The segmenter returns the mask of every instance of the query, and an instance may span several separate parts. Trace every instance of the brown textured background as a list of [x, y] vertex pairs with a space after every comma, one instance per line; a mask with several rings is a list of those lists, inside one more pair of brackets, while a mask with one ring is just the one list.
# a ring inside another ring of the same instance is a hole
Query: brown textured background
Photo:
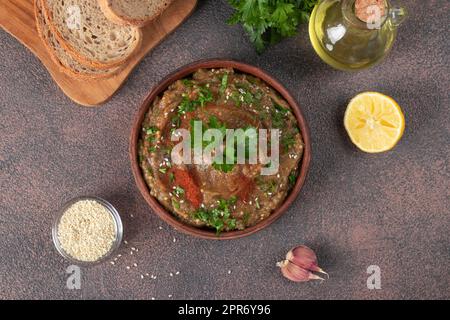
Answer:
[[[127, 83], [109, 103], [98, 109], [81, 108], [64, 96], [35, 57], [7, 33], [0, 31], [0, 240], [0, 299], [126, 298], [189, 299], [313, 299], [450, 298], [450, 199], [449, 46], [448, 1], [405, 1], [411, 16], [401, 30], [393, 52], [382, 65], [360, 73], [345, 73], [333, 70], [319, 60], [309, 44], [306, 25], [301, 28], [300, 36], [285, 41], [258, 57], [240, 27], [228, 27], [225, 22], [232, 12], [223, 0], [200, 1], [194, 15], [140, 64]], [[274, 225], [251, 237], [229, 242], [205, 241], [182, 235], [163, 223], [150, 211], [134, 185], [128, 158], [128, 139], [132, 122], [139, 103], [151, 87], [176, 68], [195, 60], [215, 57], [233, 58], [259, 66], [281, 80], [299, 101], [311, 128], [313, 147], [312, 167], [304, 189], [292, 208]], [[70, 291], [65, 288], [65, 269], [69, 264], [56, 254], [51, 241], [51, 216], [66, 201], [79, 195], [98, 195], [112, 202], [121, 212], [126, 228], [125, 239], [130, 243], [121, 247], [122, 256], [114, 266], [108, 263], [83, 271], [82, 291]], [[403, 140], [393, 152], [380, 155], [366, 155], [354, 149], [343, 129], [342, 120], [347, 101], [356, 94], [366, 90], [377, 90], [392, 96], [401, 104], [406, 115], [407, 129]], [[274, 265], [295, 244], [307, 244], [316, 250], [322, 267], [330, 272], [331, 279], [324, 283], [293, 284], [284, 279]], [[368, 265], [380, 265], [382, 272], [382, 290], [370, 291], [366, 286]], [[157, 280], [139, 278], [147, 273], [157, 275]], [[169, 272], [181, 271], [180, 275], [170, 277]], [[130, 256], [131, 246], [139, 250]]]

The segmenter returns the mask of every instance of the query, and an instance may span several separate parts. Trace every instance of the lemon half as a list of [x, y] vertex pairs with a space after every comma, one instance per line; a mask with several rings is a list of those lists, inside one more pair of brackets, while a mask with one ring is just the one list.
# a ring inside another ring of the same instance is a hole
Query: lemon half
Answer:
[[358, 95], [352, 99], [348, 106], [345, 114], [344, 123], [346, 129], [353, 143], [360, 149], [365, 152], [372, 153], [379, 153], [391, 150], [395, 147], [402, 137], [405, 129], [405, 119], [402, 110], [395, 100], [390, 97], [377, 92], [365, 92]]

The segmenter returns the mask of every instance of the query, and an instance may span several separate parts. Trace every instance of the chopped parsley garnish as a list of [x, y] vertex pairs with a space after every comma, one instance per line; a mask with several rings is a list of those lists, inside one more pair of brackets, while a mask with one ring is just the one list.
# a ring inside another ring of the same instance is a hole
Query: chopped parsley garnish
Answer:
[[288, 151], [289, 151], [291, 147], [293, 147], [296, 143], [295, 134], [290, 133], [286, 133], [281, 139], [281, 144], [283, 148], [283, 151], [287, 152]]
[[230, 97], [238, 108], [239, 107], [242, 105], [241, 96], [238, 91], [233, 91], [230, 96]]
[[211, 102], [213, 101], [213, 97], [212, 93], [208, 88], [204, 87], [200, 87], [199, 90], [199, 95], [197, 100], [201, 107], [205, 107], [204, 106], [207, 102]]
[[179, 198], [183, 197], [185, 193], [185, 190], [182, 188], [178, 186], [177, 186], [175, 187], [174, 188], [173, 193]]
[[255, 200], [255, 205], [258, 210], [261, 209], [261, 204], [260, 206], [259, 200], [257, 197]]
[[254, 96], [248, 91], [243, 94], [243, 99], [246, 104], [252, 104], [254, 101]]
[[255, 99], [260, 100], [263, 98], [263, 93], [259, 88], [258, 90], [254, 95]]
[[153, 135], [157, 133], [158, 131], [159, 133], [159, 129], [157, 127], [153, 126], [151, 127], [150, 127], [146, 129], [144, 129], [147, 135]]
[[265, 185], [265, 190], [267, 193], [274, 194], [277, 190], [278, 182], [275, 180], [269, 180]]
[[214, 162], [212, 165], [214, 169], [219, 170], [217, 171], [222, 171], [224, 173], [228, 173], [232, 171], [234, 169], [235, 165], [236, 164], [229, 164], [225, 163], [221, 164]]
[[160, 130], [156, 127], [152, 126], [153, 127], [145, 128], [143, 130], [146, 134], [147, 135], [146, 140], [152, 143], [156, 141], [156, 136], [159, 131]]
[[292, 171], [288, 177], [289, 187], [292, 188], [295, 184], [297, 180], [297, 172], [293, 171], [293, 173]]
[[157, 139], [157, 135], [160, 130], [156, 127], [154, 126], [150, 126], [152, 127], [144, 128], [143, 127], [143, 131], [144, 131], [146, 135], [145, 140], [149, 142], [151, 144], [148, 148], [148, 152], [152, 153], [156, 151], [156, 146], [155, 144]]
[[159, 167], [159, 172], [163, 174], [166, 174], [167, 172], [167, 168], [163, 167], [161, 167], [160, 169]]
[[285, 127], [286, 119], [286, 118], [289, 113], [289, 109], [285, 108], [274, 101], [272, 99], [273, 105], [273, 109], [271, 113], [272, 124], [273, 128], [281, 129], [281, 128]]
[[236, 196], [227, 200], [223, 199], [218, 201], [218, 205], [216, 208], [210, 209], [201, 208], [193, 213], [192, 216], [193, 218], [201, 221], [206, 224], [206, 225], [215, 229], [218, 236], [224, 229], [231, 230], [236, 230], [236, 220], [232, 216], [232, 207], [236, 204], [237, 200]]
[[174, 199], [172, 199], [172, 205], [175, 209], [179, 210], [180, 208], [180, 203]]
[[199, 106], [204, 107], [207, 102], [212, 102], [213, 100], [213, 96], [211, 91], [206, 87], [198, 87], [198, 97], [194, 100], [190, 100], [187, 96], [183, 96], [183, 98], [179, 106], [178, 107], [178, 113], [180, 116], [185, 114], [191, 112], [195, 111]]
[[172, 117], [171, 121], [172, 127], [177, 128], [179, 128], [181, 124], [181, 116], [178, 114], [173, 117]]
[[276, 111], [281, 113], [285, 116], [287, 116], [288, 115], [290, 111], [289, 109], [284, 107], [272, 100], [274, 107]]
[[245, 212], [243, 217], [243, 221], [244, 225], [248, 225], [248, 223], [250, 218], [250, 214], [249, 212]]
[[189, 98], [185, 96], [182, 101], [178, 107], [178, 113], [179, 115], [183, 115], [189, 112], [192, 112], [196, 110], [196, 105], [194, 102], [194, 101], [189, 100]]
[[219, 91], [222, 96], [224, 94], [226, 89], [227, 89], [228, 83], [228, 74], [224, 74], [222, 77], [221, 81], [221, 85]]
[[[232, 96], [232, 98], [239, 107], [243, 101], [245, 103], [247, 104], [251, 104], [255, 102], [255, 97], [251, 91], [251, 90], [250, 86], [246, 83], [242, 82], [239, 82], [235, 84], [235, 86], [238, 90], [235, 97]], [[238, 104], [236, 100], [238, 100], [240, 104]]]

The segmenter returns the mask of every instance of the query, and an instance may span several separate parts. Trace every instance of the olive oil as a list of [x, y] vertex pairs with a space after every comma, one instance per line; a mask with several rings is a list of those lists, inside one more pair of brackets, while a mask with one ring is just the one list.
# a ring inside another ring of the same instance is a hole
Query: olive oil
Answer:
[[313, 46], [318, 55], [328, 64], [337, 69], [350, 71], [362, 69], [370, 67], [378, 63], [385, 57], [392, 47], [396, 37], [398, 25], [402, 22], [405, 15], [404, 8], [389, 8], [389, 1], [385, 1], [385, 8], [382, 8], [385, 15], [378, 20], [378, 24], [374, 25], [363, 21], [358, 18], [355, 13], [355, 0], [322, 0], [315, 8], [311, 16], [309, 28], [310, 38]]

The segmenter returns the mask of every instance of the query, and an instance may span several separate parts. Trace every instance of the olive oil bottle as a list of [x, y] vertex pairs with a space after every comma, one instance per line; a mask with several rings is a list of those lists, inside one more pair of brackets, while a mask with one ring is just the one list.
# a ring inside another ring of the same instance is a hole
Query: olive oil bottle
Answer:
[[[326, 63], [339, 70], [352, 71], [371, 67], [384, 59], [392, 47], [396, 37], [398, 27], [406, 16], [406, 9], [399, 7], [392, 7], [389, 0], [364, 0], [359, 3], [360, 0], [321, 0], [314, 10], [311, 16], [309, 28], [310, 40], [316, 52]], [[358, 8], [358, 5], [371, 3], [375, 5]]]

